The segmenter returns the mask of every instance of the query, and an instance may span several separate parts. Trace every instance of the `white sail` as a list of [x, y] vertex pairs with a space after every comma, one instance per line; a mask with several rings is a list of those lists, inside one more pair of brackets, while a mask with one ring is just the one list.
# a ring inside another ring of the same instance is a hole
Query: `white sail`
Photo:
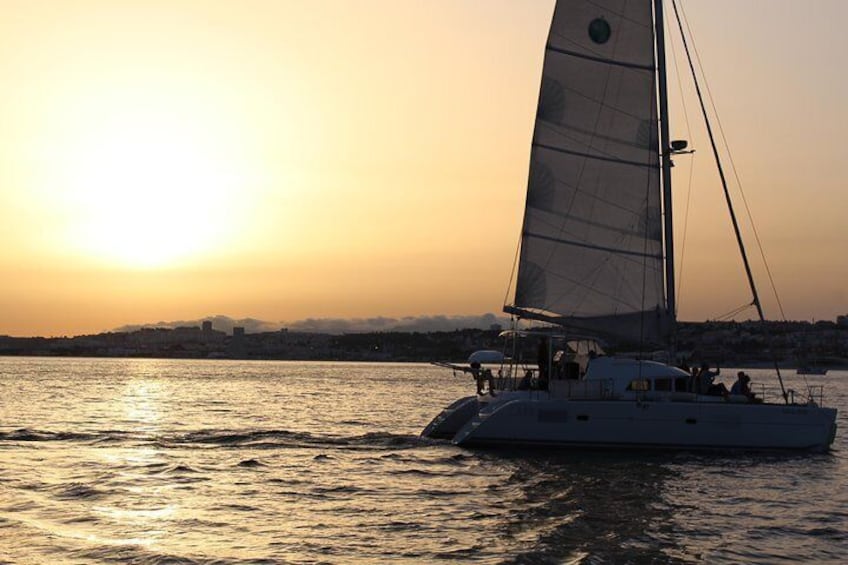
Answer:
[[663, 284], [663, 253], [653, 12], [651, 0], [560, 0], [556, 6], [547, 43], [532, 149], [514, 308], [506, 307], [508, 311], [641, 341], [661, 341], [668, 325]]

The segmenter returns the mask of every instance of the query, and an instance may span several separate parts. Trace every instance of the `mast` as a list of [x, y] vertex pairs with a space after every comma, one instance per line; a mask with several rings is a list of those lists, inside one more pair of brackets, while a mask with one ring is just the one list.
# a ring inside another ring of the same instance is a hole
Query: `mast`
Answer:
[[660, 122], [660, 153], [662, 161], [661, 174], [663, 211], [664, 215], [664, 244], [665, 266], [666, 306], [670, 322], [672, 326], [670, 334], [674, 335], [676, 322], [676, 302], [675, 297], [672, 198], [671, 167], [668, 111], [663, 8], [662, 0], [654, 0], [655, 40], [658, 77], [659, 118]]

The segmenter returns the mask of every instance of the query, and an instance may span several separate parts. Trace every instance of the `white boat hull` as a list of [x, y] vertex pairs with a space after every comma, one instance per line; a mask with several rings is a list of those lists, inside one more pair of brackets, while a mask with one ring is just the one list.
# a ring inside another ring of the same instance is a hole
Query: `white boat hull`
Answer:
[[[580, 400], [552, 398], [543, 391], [503, 392], [495, 398], [483, 398], [479, 408], [451, 438], [453, 443], [464, 446], [487, 445], [543, 445], [561, 447], [665, 449], [688, 449], [827, 450], [835, 437], [835, 409], [818, 407], [813, 405], [751, 404], [709, 401], [699, 402], [600, 400]], [[452, 430], [438, 429], [436, 418], [427, 436], [447, 438]], [[451, 429], [458, 423], [453, 419]]]
[[421, 435], [425, 437], [436, 439], [452, 439], [460, 429], [478, 413], [480, 406], [476, 396], [470, 396], [459, 399], [444, 409], [424, 430]]

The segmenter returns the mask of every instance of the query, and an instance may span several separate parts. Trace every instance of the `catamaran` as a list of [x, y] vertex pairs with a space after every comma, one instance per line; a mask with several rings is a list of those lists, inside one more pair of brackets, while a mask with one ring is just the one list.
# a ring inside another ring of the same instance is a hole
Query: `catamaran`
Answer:
[[[528, 183], [514, 300], [503, 309], [517, 320], [539, 321], [556, 330], [510, 330], [508, 338], [544, 340], [551, 355], [539, 357], [538, 369], [523, 369], [513, 356], [494, 365], [491, 351], [467, 365], [447, 365], [476, 376], [477, 394], [459, 399], [441, 412], [421, 434], [427, 437], [446, 438], [459, 445], [547, 445], [563, 447], [828, 450], [836, 434], [836, 409], [823, 406], [821, 388], [798, 396], [785, 388], [776, 365], [782, 393], [773, 403], [747, 394], [733, 394], [696, 383], [689, 371], [644, 356], [622, 357], [604, 355], [600, 345], [585, 336], [606, 337], [673, 350], [676, 319], [671, 177], [672, 157], [686, 152], [687, 143], [669, 139], [663, 0], [560, 0], [555, 7], [546, 46], [531, 152]], [[701, 107], [759, 319], [765, 320], [732, 205], [703, 100]], [[558, 339], [563, 343], [557, 360], [552, 356]], [[690, 65], [699, 99], [701, 93], [690, 57]]]

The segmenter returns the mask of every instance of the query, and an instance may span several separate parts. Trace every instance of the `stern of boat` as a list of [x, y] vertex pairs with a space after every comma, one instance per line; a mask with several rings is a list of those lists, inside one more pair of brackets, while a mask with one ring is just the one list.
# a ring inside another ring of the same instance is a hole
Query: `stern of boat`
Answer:
[[435, 439], [452, 439], [459, 430], [479, 412], [479, 401], [477, 396], [470, 396], [459, 399], [447, 407], [429, 423], [421, 433], [421, 437], [425, 437]]

